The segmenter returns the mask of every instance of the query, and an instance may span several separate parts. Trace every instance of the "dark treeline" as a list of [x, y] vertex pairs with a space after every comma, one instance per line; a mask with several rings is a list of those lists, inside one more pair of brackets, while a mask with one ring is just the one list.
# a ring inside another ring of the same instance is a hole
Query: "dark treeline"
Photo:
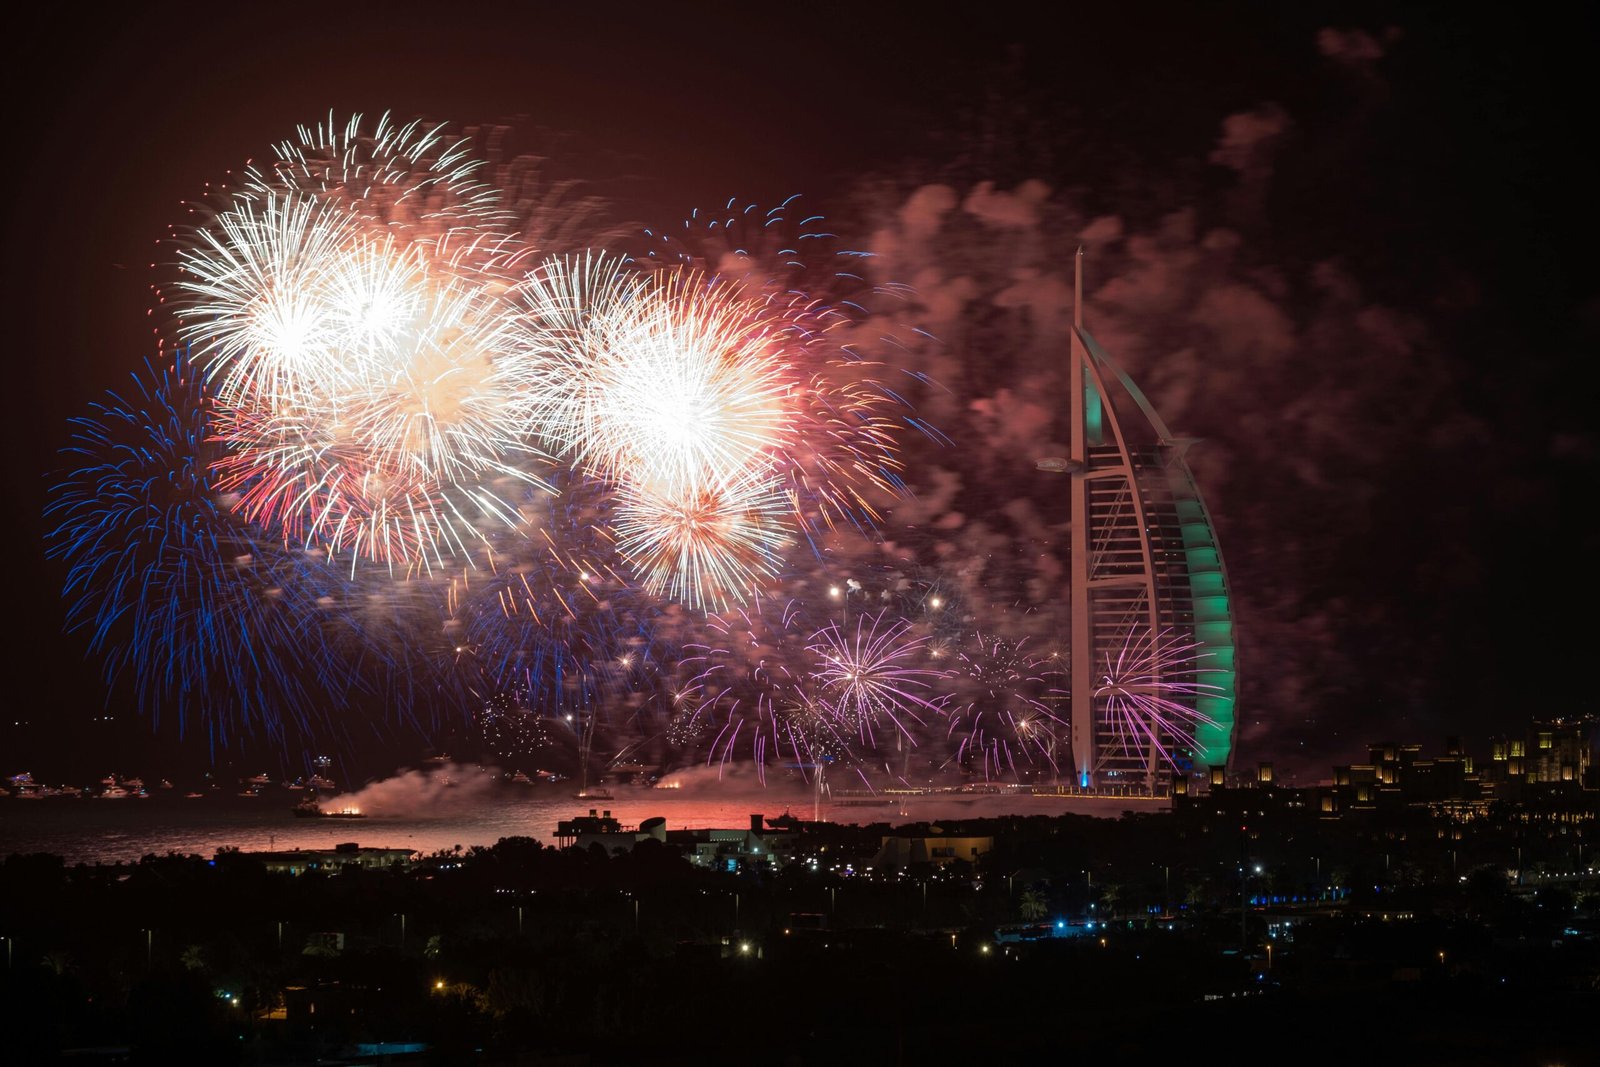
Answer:
[[[1560, 857], [1553, 851], [1519, 881], [1495, 862], [1463, 863], [1413, 831], [1305, 821], [1247, 828], [1208, 819], [1142, 815], [1120, 819], [1020, 817], [962, 823], [959, 832], [994, 836], [995, 847], [978, 862], [870, 871], [877, 829], [808, 825], [793, 863], [718, 872], [693, 865], [673, 848], [648, 839], [626, 854], [546, 847], [526, 837], [432, 855], [407, 868], [272, 873], [256, 855], [152, 856], [134, 865], [68, 867], [52, 855], [14, 855], [0, 864], [0, 928], [6, 963], [1, 991], [9, 1062], [49, 1062], [71, 1050], [96, 1048], [133, 1062], [290, 1063], [380, 1057], [384, 1041], [394, 1062], [705, 1063], [944, 1062], [957, 1049], [1015, 1056], [1072, 1053], [1129, 1062], [1160, 1061], [1201, 1044], [1233, 1049], [1246, 1061], [1332, 1062], [1358, 1053], [1385, 1063], [1514, 1063], [1581, 1050], [1580, 1026], [1600, 1004], [1600, 954], [1592, 937], [1600, 894], [1544, 878]], [[1307, 1046], [1303, 1035], [1338, 1018], [1361, 1022]], [[1538, 1006], [1533, 1029], [1499, 1025]]]

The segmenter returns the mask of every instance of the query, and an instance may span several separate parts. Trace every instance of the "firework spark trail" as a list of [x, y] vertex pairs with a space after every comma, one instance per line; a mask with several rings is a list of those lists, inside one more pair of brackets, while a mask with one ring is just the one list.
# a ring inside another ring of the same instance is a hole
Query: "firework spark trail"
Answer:
[[546, 447], [618, 488], [620, 544], [651, 590], [699, 607], [721, 608], [750, 596], [776, 575], [778, 558], [789, 543], [844, 518], [865, 529], [880, 519], [870, 497], [898, 491], [891, 422], [881, 411], [891, 402], [861, 370], [865, 363], [831, 348], [817, 309], [786, 292], [780, 300], [689, 268], [665, 267], [643, 277], [602, 256], [548, 260], [517, 288], [514, 343], [551, 369], [551, 379], [536, 394], [533, 422], [548, 441]]
[[527, 503], [528, 536], [503, 536], [495, 548], [449, 579], [447, 626], [465, 657], [469, 657], [491, 690], [518, 686], [533, 709], [556, 716], [581, 713], [600, 729], [629, 725], [645, 729], [659, 700], [664, 664], [675, 655], [675, 646], [661, 620], [661, 604], [628, 581], [604, 520], [607, 504], [598, 486], [572, 476], [557, 483], [561, 493]]
[[521, 686], [534, 710], [554, 716], [638, 713], [653, 696], [662, 650], [646, 615], [609, 602], [594, 604], [571, 600], [572, 616], [557, 615], [565, 609], [547, 602], [527, 572], [510, 572], [479, 578], [451, 618], [460, 656], [470, 658], [479, 676], [495, 687]]
[[895, 346], [890, 337], [870, 335], [859, 327], [873, 314], [912, 295], [905, 286], [869, 282], [862, 265], [872, 254], [841, 245], [822, 217], [803, 208], [795, 195], [769, 209], [730, 200], [717, 210], [697, 210], [675, 231], [652, 233], [643, 258], [675, 270], [698, 269], [738, 283], [751, 298], [760, 298], [783, 346], [794, 355], [795, 387], [792, 393], [802, 428], [793, 450], [782, 458], [782, 474], [792, 489], [800, 528], [810, 533], [842, 522], [870, 532], [880, 518], [871, 498], [903, 494], [896, 437], [906, 426], [926, 433], [889, 380], [891, 365], [865, 354], [866, 349]]
[[1027, 650], [1028, 638], [1013, 640], [978, 633], [972, 637], [972, 646], [959, 652], [947, 676], [961, 696], [946, 709], [946, 739], [959, 739], [952, 760], [960, 766], [972, 761], [978, 763], [986, 781], [1006, 773], [1018, 775], [1017, 758], [1042, 761], [1054, 770], [1057, 766], [1055, 752], [1056, 730], [1067, 725], [1043, 699], [1050, 676], [1060, 673], [1055, 658]]
[[540, 393], [533, 421], [560, 454], [616, 488], [618, 548], [653, 593], [702, 607], [720, 608], [743, 598], [777, 573], [779, 555], [788, 540], [788, 497], [770, 472], [772, 455], [784, 452], [790, 439], [781, 352], [769, 343], [758, 305], [741, 299], [737, 290], [693, 274], [641, 280], [606, 259], [550, 260], [520, 288], [519, 337], [525, 350], [545, 356], [557, 382]]
[[1132, 626], [1115, 654], [1108, 651], [1093, 694], [1096, 703], [1103, 702], [1103, 720], [1114, 740], [1106, 755], [1133, 758], [1153, 765], [1156, 754], [1169, 768], [1179, 768], [1178, 748], [1193, 747], [1196, 728], [1217, 724], [1191, 704], [1195, 697], [1218, 691], [1217, 687], [1195, 680], [1205, 669], [1199, 661], [1209, 656], [1198, 642], [1186, 641], [1169, 630], [1154, 633], [1147, 627]]
[[298, 128], [296, 137], [275, 146], [276, 163], [269, 169], [247, 170], [247, 184], [260, 192], [281, 189], [350, 204], [374, 222], [410, 238], [425, 242], [458, 229], [501, 232], [515, 227], [516, 217], [505, 207], [500, 189], [483, 179], [484, 163], [472, 155], [468, 138], [447, 139], [445, 124], [429, 125], [419, 121], [398, 125], [385, 113], [367, 133], [361, 113], [354, 114], [340, 126], [331, 113], [324, 122]]
[[541, 377], [503, 343], [511, 309], [503, 300], [522, 245], [497, 230], [509, 217], [494, 206], [493, 191], [470, 178], [474, 165], [435, 132], [380, 122], [373, 136], [362, 135], [358, 117], [340, 131], [332, 124], [301, 130], [300, 142], [280, 146], [278, 168], [248, 171], [245, 182], [180, 251], [181, 277], [172, 289], [180, 336], [198, 351], [218, 399], [224, 488], [239, 495], [245, 517], [291, 540], [394, 565], [438, 567], [484, 540], [483, 526], [517, 525], [520, 516], [502, 497], [502, 486], [519, 481], [540, 485], [543, 458], [529, 440], [529, 395]]
[[571, 433], [584, 463], [613, 480], [627, 479], [664, 494], [691, 492], [708, 482], [725, 482], [747, 472], [765, 456], [789, 446], [794, 432], [787, 409], [784, 354], [759, 303], [744, 299], [738, 288], [698, 274], [673, 272], [656, 279], [634, 299], [617, 304], [600, 324], [599, 346], [585, 352], [581, 372], [586, 392], [575, 409], [582, 421]]
[[672, 493], [624, 482], [620, 489], [615, 515], [619, 552], [629, 560], [649, 593], [721, 611], [744, 591], [757, 589], [776, 576], [790, 536], [783, 521], [789, 498], [769, 481], [747, 476], [730, 484], [706, 484]]
[[849, 739], [820, 709], [807, 689], [807, 679], [815, 664], [805, 636], [809, 631], [799, 602], [756, 598], [749, 606], [707, 618], [710, 642], [687, 646], [680, 666], [692, 676], [675, 698], [680, 710], [672, 730], [687, 748], [715, 728], [716, 732], [706, 750], [706, 760], [724, 766], [737, 756], [737, 744], [748, 739], [750, 757], [764, 783], [770, 762], [791, 759], [805, 779], [827, 762], [854, 762]]
[[76, 419], [65, 457], [79, 465], [64, 475], [45, 514], [57, 524], [48, 533], [48, 555], [66, 562], [67, 629], [88, 632], [90, 651], [102, 657], [108, 686], [126, 677], [144, 708], [157, 718], [170, 707], [183, 731], [196, 719], [215, 745], [258, 734], [281, 742], [288, 732], [328, 726], [321, 709], [347, 701], [362, 685], [346, 663], [330, 654], [328, 615], [349, 592], [346, 584], [316, 561], [261, 540], [216, 500], [208, 475], [205, 401], [196, 382], [180, 366], [134, 378], [134, 392], [108, 395], [92, 415]]
[[[588, 738], [610, 704], [642, 723], [665, 699], [666, 668], [697, 623], [675, 605], [726, 612], [746, 604], [744, 638], [713, 617], [679, 732], [707, 730], [721, 759], [853, 760], [886, 730], [909, 740], [933, 703], [920, 639], [905, 620], [817, 630], [786, 609], [772, 632], [788, 675], [760, 665], [734, 685], [735, 658], [761, 645], [767, 592], [784, 582], [790, 549], [844, 526], [871, 535], [883, 501], [904, 493], [895, 437], [916, 420], [853, 338], [865, 304], [806, 294], [798, 244], [830, 236], [778, 210], [759, 225], [775, 242], [698, 264], [687, 252], [648, 263], [600, 254], [534, 261], [538, 228], [517, 212], [533, 198], [522, 174], [511, 210], [468, 146], [438, 126], [331, 117], [277, 146], [275, 161], [246, 169], [179, 240], [177, 281], [160, 296], [175, 317], [184, 366], [79, 422], [71, 452], [82, 466], [64, 477], [50, 506], [52, 556], [67, 561], [71, 628], [86, 631], [111, 680], [130, 678], [145, 703], [204, 718], [215, 739], [327, 726], [321, 711], [369, 698], [411, 708], [462, 706], [511, 691], [534, 713], [588, 713]], [[861, 275], [840, 268], [827, 284], [865, 298]]]
[[928, 639], [915, 635], [911, 621], [901, 618], [889, 620], [887, 612], [857, 616], [853, 624], [831, 624], [814, 634], [809, 646], [817, 662], [809, 677], [817, 688], [815, 698], [830, 718], [870, 748], [878, 745], [878, 733], [889, 726], [911, 744], [918, 743], [912, 724], [924, 726], [923, 712], [938, 714], [941, 707], [923, 695], [943, 673], [919, 666]]
[[498, 755], [514, 759], [521, 757], [541, 756], [552, 751], [556, 744], [556, 733], [549, 720], [532, 709], [525, 690], [519, 686], [491, 693], [473, 716], [475, 726], [487, 745]]
[[196, 232], [193, 246], [179, 251], [184, 277], [178, 284], [180, 336], [208, 372], [215, 397], [227, 404], [257, 393], [289, 403], [339, 392], [349, 381], [338, 352], [327, 343], [333, 331], [324, 320], [340, 306], [327, 300], [324, 288], [330, 263], [361, 258], [345, 251], [358, 235], [353, 216], [329, 205], [273, 194], [259, 202], [246, 201], [218, 217], [214, 225]]
[[526, 436], [528, 380], [516, 360], [501, 358], [502, 307], [481, 280], [455, 278], [421, 266], [411, 276], [412, 288], [388, 301], [382, 316], [342, 307], [341, 300], [367, 283], [342, 271], [382, 267], [386, 257], [336, 257], [322, 265], [341, 274], [301, 297], [320, 309], [302, 343], [328, 353], [340, 373], [284, 390], [244, 391], [236, 383], [258, 381], [253, 373], [236, 380], [212, 367], [229, 385], [218, 428], [226, 444], [224, 489], [240, 492], [245, 516], [304, 544], [319, 541], [375, 560], [439, 562], [482, 540], [481, 525], [516, 525], [520, 516], [503, 498], [504, 483], [545, 484], [536, 472], [543, 460]]

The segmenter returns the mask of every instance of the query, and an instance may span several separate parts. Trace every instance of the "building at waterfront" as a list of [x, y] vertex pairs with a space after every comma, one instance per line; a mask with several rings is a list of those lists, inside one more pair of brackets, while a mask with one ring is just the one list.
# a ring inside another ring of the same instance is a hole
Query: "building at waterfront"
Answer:
[[556, 838], [559, 847], [599, 848], [611, 855], [630, 852], [640, 844], [652, 840], [675, 849], [696, 865], [729, 871], [764, 865], [780, 866], [792, 859], [793, 845], [799, 834], [790, 827], [768, 826], [762, 814], [750, 814], [748, 826], [736, 828], [697, 828], [669, 830], [663, 817], [645, 819], [637, 828], [625, 827], [606, 810], [600, 815], [592, 808], [588, 814], [558, 823]]
[[1214, 528], [1185, 455], [1193, 441], [1173, 435], [1140, 389], [1084, 327], [1080, 250], [1068, 375], [1069, 456], [1040, 458], [1038, 466], [1067, 476], [1071, 510], [1069, 719], [1074, 772], [1080, 788], [1101, 789], [1130, 784], [1152, 793], [1169, 781], [1230, 764], [1235, 730], [1237, 685], [1234, 620], [1228, 581]]
[[394, 867], [407, 868], [416, 860], [417, 852], [412, 849], [361, 846], [357, 843], [343, 843], [331, 848], [287, 850], [249, 853], [250, 858], [259, 860], [268, 872], [299, 875], [313, 870], [334, 875], [347, 868], [389, 869]]

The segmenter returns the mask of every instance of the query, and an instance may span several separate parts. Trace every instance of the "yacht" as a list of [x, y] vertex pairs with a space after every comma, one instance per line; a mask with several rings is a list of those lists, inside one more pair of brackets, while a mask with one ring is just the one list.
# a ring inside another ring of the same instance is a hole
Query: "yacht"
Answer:
[[350, 807], [326, 810], [322, 809], [314, 797], [308, 796], [291, 809], [296, 817], [332, 819], [345, 819], [366, 818], [365, 814], [354, 808]]

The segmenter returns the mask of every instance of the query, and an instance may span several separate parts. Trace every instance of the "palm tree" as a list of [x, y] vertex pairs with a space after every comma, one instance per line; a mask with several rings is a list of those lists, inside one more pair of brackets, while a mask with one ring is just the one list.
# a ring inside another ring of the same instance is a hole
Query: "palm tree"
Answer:
[[1111, 918], [1116, 918], [1116, 906], [1121, 894], [1121, 885], [1114, 883], [1109, 883], [1102, 886], [1101, 900]]
[[1019, 909], [1022, 919], [1029, 921], [1036, 921], [1042, 918], [1047, 910], [1047, 904], [1043, 893], [1035, 887], [1028, 887], [1021, 896], [1019, 903]]
[[52, 949], [43, 956], [41, 963], [47, 970], [57, 977], [63, 977], [77, 969], [72, 958], [64, 949]]

